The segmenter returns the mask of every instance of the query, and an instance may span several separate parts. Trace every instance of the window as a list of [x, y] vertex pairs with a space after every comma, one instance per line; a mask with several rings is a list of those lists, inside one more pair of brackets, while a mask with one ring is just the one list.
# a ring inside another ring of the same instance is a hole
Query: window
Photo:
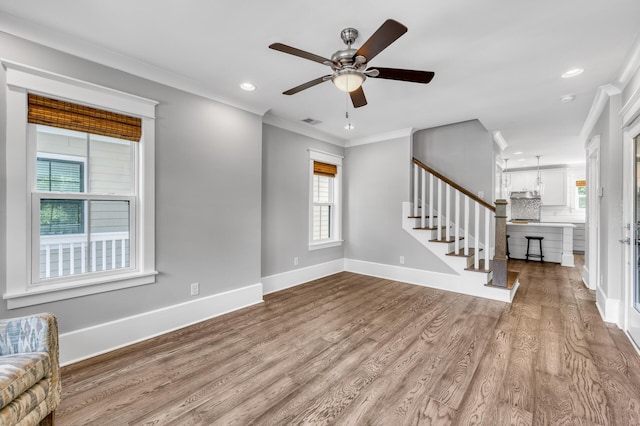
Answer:
[[5, 243], [12, 248], [6, 251], [7, 276], [7, 291], [3, 296], [11, 309], [155, 282], [154, 199], [155, 106], [157, 102], [8, 61], [1, 61], [6, 71], [7, 234]]
[[576, 201], [576, 205], [578, 209], [586, 209], [586, 199], [587, 195], [586, 188], [586, 180], [577, 180], [576, 183], [574, 195]]
[[331, 154], [310, 150], [310, 223], [309, 250], [336, 246], [341, 244], [341, 226], [340, 201], [342, 157]]
[[[136, 263], [131, 260], [131, 218], [135, 217], [135, 191], [132, 184], [132, 177], [135, 173], [134, 154], [137, 143], [122, 139], [29, 123], [30, 134], [35, 133], [37, 156], [36, 177], [36, 190], [32, 192], [33, 205], [39, 208], [38, 220], [32, 223], [32, 242], [34, 249], [39, 246], [39, 254], [32, 259], [32, 283], [40, 284], [84, 274], [125, 269]], [[108, 201], [104, 199], [106, 193], [109, 197]]]

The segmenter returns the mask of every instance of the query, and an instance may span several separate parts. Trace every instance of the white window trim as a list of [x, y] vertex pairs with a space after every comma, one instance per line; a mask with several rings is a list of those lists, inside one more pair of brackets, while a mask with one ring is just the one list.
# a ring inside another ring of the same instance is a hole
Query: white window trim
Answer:
[[[335, 154], [317, 150], [309, 149], [309, 193], [308, 250], [310, 251], [333, 247], [341, 246], [343, 241], [342, 238], [342, 167], [343, 157]], [[318, 242], [313, 240], [313, 185], [314, 161], [336, 165], [337, 169], [337, 173], [334, 179], [333, 197], [332, 222], [333, 229], [332, 238]]]
[[[7, 302], [7, 308], [12, 309], [147, 284], [155, 283], [155, 178], [155, 107], [158, 102], [97, 85], [6, 60], [0, 59], [6, 73], [6, 163], [7, 183], [6, 202], [7, 208], [6, 293], [2, 296]], [[30, 175], [33, 167], [29, 159], [35, 156], [35, 147], [30, 148], [27, 139], [27, 92], [36, 93], [90, 106], [114, 111], [142, 118], [142, 137], [139, 148], [138, 170], [135, 184], [138, 188], [135, 235], [137, 243], [137, 264], [135, 269], [119, 274], [109, 274], [47, 285], [33, 286], [31, 276], [31, 214], [32, 192]]]

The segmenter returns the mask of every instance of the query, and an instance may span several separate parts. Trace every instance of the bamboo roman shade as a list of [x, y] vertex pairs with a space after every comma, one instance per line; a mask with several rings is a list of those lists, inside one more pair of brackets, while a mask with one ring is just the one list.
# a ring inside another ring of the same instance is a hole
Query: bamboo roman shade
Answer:
[[314, 174], [322, 176], [333, 177], [337, 174], [337, 166], [332, 164], [322, 163], [323, 162], [314, 161]]
[[89, 107], [29, 93], [28, 98], [28, 123], [38, 124], [84, 132], [127, 140], [139, 143], [142, 133], [142, 119], [121, 114]]

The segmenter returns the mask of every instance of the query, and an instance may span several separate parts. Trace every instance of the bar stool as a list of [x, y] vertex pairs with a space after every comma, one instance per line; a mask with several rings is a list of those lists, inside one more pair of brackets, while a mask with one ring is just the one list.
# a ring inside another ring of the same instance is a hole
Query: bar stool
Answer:
[[506, 237], [507, 238], [506, 243], [506, 253], [507, 257], [510, 257], [509, 243], [509, 239], [510, 235], [507, 234]]
[[[545, 237], [537, 236], [524, 236], [527, 240], [527, 244], [526, 261], [529, 261], [529, 257], [535, 258], [539, 258], [542, 264], [544, 262], [543, 258], [544, 259], [542, 247], [542, 241]], [[531, 240], [537, 240], [539, 243], [539, 247], [540, 253], [538, 254], [530, 254], [530, 244]]]

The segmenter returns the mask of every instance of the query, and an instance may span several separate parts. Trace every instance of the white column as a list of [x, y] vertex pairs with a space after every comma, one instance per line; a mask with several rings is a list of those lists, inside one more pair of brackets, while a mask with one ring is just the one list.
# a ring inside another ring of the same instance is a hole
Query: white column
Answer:
[[454, 227], [454, 239], [455, 237], [454, 246], [454, 251], [456, 255], [459, 253], [459, 240], [460, 234], [459, 230], [460, 228], [459, 224], [460, 216], [460, 192], [457, 190], [455, 190], [455, 204]]
[[426, 227], [426, 171], [423, 169], [421, 169], [421, 227], [424, 228]]
[[446, 231], [445, 233], [446, 237], [445, 237], [448, 242], [451, 238], [450, 225], [450, 220], [451, 216], [450, 209], [451, 204], [450, 199], [450, 194], [451, 186], [448, 184], [446, 184], [446, 192], [445, 190], [446, 198], [446, 218], [445, 223]]
[[417, 164], [414, 164], [414, 196], [413, 198], [414, 212], [413, 216], [418, 216], [418, 189], [419, 184], [418, 177], [418, 170], [419, 168]]
[[480, 249], [479, 245], [480, 237], [480, 227], [479, 222], [480, 214], [479, 205], [477, 202], [474, 202], [475, 209], [474, 207], [475, 218], [474, 225], [475, 239], [474, 262], [474, 269], [479, 269], [479, 261]]
[[429, 227], [433, 229], [434, 223], [434, 211], [433, 206], [434, 206], [433, 202], [434, 184], [433, 180], [434, 178], [433, 174], [430, 173], [429, 176]]
[[442, 208], [442, 181], [439, 178], [438, 181], [437, 202], [437, 240], [442, 240], [442, 231], [441, 233], [443, 211]]
[[469, 255], [469, 244], [470, 246], [469, 237], [469, 197], [464, 194], [464, 255], [467, 256]]
[[491, 247], [490, 223], [491, 215], [491, 210], [485, 208], [485, 237], [484, 248], [485, 252], [484, 256], [485, 264], [485, 271], [489, 271], [489, 263]]

